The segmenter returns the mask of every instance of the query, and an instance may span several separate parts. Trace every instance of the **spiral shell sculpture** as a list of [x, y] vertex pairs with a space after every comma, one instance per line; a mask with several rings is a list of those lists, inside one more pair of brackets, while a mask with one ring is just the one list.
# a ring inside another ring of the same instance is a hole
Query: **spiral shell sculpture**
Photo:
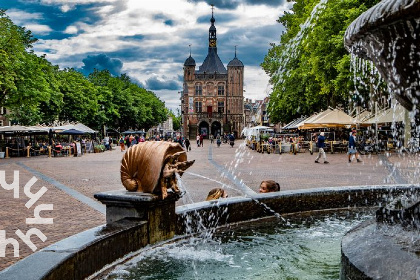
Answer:
[[124, 154], [121, 165], [121, 182], [128, 191], [133, 191], [149, 193], [160, 194], [164, 200], [167, 196], [167, 189], [171, 189], [178, 194], [180, 193], [177, 182], [175, 173], [182, 175], [186, 169], [192, 165], [195, 161], [187, 161], [187, 155], [185, 151], [179, 143], [175, 143], [162, 141], [146, 141], [133, 146]]

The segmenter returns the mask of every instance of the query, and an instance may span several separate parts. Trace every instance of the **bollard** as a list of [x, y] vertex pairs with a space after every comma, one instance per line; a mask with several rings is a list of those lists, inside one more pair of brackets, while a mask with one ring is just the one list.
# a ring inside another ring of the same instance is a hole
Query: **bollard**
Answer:
[[48, 146], [48, 157], [51, 158], [51, 146]]
[[6, 147], [6, 152], [5, 156], [6, 158], [10, 158], [9, 155], [9, 147]]
[[31, 146], [27, 146], [27, 155], [28, 159], [30, 156], [30, 152]]

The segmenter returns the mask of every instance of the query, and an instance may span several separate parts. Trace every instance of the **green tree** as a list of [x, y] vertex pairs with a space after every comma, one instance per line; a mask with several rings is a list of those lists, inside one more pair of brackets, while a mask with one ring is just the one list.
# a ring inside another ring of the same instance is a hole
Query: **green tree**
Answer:
[[[380, 1], [378, 0], [331, 0], [327, 1], [309, 0], [297, 0], [294, 5], [292, 11], [279, 18], [278, 22], [286, 28], [286, 32], [282, 35], [279, 44], [272, 44], [261, 65], [270, 77], [270, 81], [273, 87], [268, 110], [271, 118], [275, 122], [288, 122], [301, 115], [309, 115], [314, 112], [341, 104], [345, 106], [349, 106], [349, 98], [354, 90], [354, 78], [350, 70], [350, 55], [344, 47], [343, 40], [344, 34], [349, 24], [353, 21], [365, 10]], [[361, 91], [361, 94], [365, 96], [370, 93]]]
[[95, 71], [89, 75], [89, 80], [104, 92], [100, 95], [100, 108], [103, 108], [98, 117], [97, 123], [105, 123], [110, 127], [123, 131], [130, 128], [137, 130], [144, 129], [146, 130], [166, 120], [167, 118], [165, 104], [152, 92], [146, 90], [131, 82], [131, 80], [125, 73], [118, 77], [113, 77], [108, 70]]
[[56, 82], [51, 72], [52, 65], [43, 57], [39, 57], [34, 54], [31, 49], [34, 42], [36, 42], [31, 33], [24, 28], [16, 25], [8, 18], [4, 10], [0, 10], [0, 105], [8, 108], [13, 112], [9, 117], [23, 124], [33, 124], [42, 120], [43, 116], [40, 106], [40, 102], [49, 102], [52, 92], [53, 87]]
[[60, 91], [63, 95], [64, 105], [60, 112], [59, 118], [60, 120], [81, 122], [86, 124], [90, 124], [93, 117], [98, 113], [99, 109], [97, 87], [83, 76], [83, 74], [73, 69], [65, 69], [59, 73], [61, 82], [60, 87]]

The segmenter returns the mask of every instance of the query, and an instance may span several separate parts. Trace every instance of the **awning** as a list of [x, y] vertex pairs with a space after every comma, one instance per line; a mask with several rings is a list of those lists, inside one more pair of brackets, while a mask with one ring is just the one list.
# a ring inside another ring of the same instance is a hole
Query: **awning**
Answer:
[[57, 132], [59, 132], [72, 129], [78, 130], [83, 132], [86, 133], [92, 134], [98, 132], [81, 123], [77, 123], [75, 124], [70, 124], [59, 126], [53, 127], [53, 130]]
[[29, 126], [14, 125], [12, 126], [1, 126], [0, 129], [0, 134], [10, 133], [17, 134], [21, 133], [22, 134], [48, 134], [48, 129], [47, 127]]
[[282, 130], [296, 129], [298, 128], [297, 125], [309, 117], [305, 116], [304, 116], [299, 118], [298, 118], [288, 123], [288, 124], [283, 127], [282, 126]]
[[68, 129], [70, 130], [65, 130], [58, 133], [58, 134], [63, 135], [80, 135], [87, 134], [87, 132], [82, 131], [75, 129]]
[[310, 120], [305, 120], [302, 126], [299, 126], [299, 129], [323, 128], [349, 127], [355, 124], [356, 120], [350, 116], [340, 109], [336, 109], [332, 110], [327, 110], [320, 116], [318, 115], [314, 118]]
[[405, 118], [405, 114], [407, 110], [401, 105], [397, 104], [393, 107], [388, 109], [378, 113], [378, 114], [367, 120], [363, 123], [369, 124], [382, 123], [403, 122]]
[[328, 109], [319, 113], [313, 114], [313, 115], [309, 117], [297, 124], [295, 125], [300, 129], [306, 129], [305, 124], [310, 123], [314, 121], [319, 118], [323, 117], [326, 113], [327, 114], [332, 111], [332, 110], [328, 108]]

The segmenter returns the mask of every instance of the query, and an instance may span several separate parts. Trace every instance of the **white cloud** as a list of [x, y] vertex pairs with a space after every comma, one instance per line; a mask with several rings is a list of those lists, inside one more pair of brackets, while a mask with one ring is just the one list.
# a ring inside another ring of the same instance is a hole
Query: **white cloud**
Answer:
[[42, 19], [42, 14], [40, 13], [29, 13], [21, 10], [13, 9], [9, 9], [8, 11], [7, 9], [7, 14], [12, 20], [16, 25], [22, 26], [36, 34], [44, 35], [47, 34], [53, 30], [50, 26], [37, 23], [37, 20]]
[[70, 5], [66, 4], [61, 6], [60, 5], [60, 10], [64, 13], [65, 13], [76, 8], [75, 7], [74, 5]]
[[12, 19], [15, 24], [21, 26], [25, 26], [30, 22], [35, 22], [40, 19], [44, 16], [40, 13], [30, 13], [20, 10], [11, 8], [13, 9], [7, 9], [7, 15]]
[[42, 35], [50, 33], [52, 30], [48, 25], [32, 24], [26, 24], [25, 26], [27, 29], [32, 31], [33, 33], [42, 34]]
[[69, 34], [77, 34], [78, 30], [79, 29], [75, 26], [69, 26], [65, 29], [64, 33]]

